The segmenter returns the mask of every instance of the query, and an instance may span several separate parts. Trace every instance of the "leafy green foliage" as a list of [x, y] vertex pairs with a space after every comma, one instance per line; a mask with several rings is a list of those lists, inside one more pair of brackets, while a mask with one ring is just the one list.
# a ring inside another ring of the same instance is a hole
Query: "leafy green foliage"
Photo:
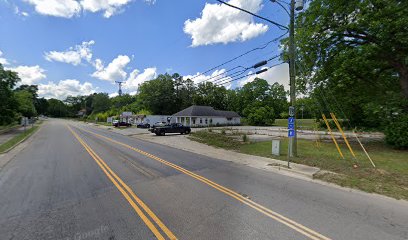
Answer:
[[387, 143], [399, 149], [408, 149], [408, 114], [406, 114], [399, 117], [398, 117], [386, 127], [385, 132], [385, 139]]
[[23, 114], [22, 115], [22, 116], [31, 118], [37, 114], [34, 104], [34, 97], [32, 93], [32, 92], [25, 90], [20, 90], [15, 93], [15, 96], [19, 107], [18, 108], [19, 113]]
[[156, 114], [161, 114], [165, 115], [174, 113], [176, 109], [175, 100], [175, 91], [174, 82], [171, 76], [167, 74], [163, 75], [160, 75], [155, 79], [145, 82], [140, 85], [139, 90], [138, 101], [142, 107], [148, 109]]
[[245, 114], [248, 124], [258, 126], [271, 125], [274, 123], [275, 117], [274, 111], [271, 107], [267, 106], [263, 106], [259, 103], [255, 103], [250, 105], [249, 105], [244, 109], [243, 113]]
[[48, 105], [48, 101], [44, 98], [37, 98], [34, 103], [36, 111], [37, 111], [37, 114], [41, 114], [45, 115], [47, 113]]
[[248, 124], [253, 125], [272, 125], [275, 118], [277, 118], [282, 111], [287, 111], [288, 102], [286, 98], [287, 94], [285, 91], [283, 86], [276, 83], [269, 85], [267, 81], [262, 79], [256, 78], [255, 80], [246, 84], [236, 92], [236, 96], [231, 97], [238, 102], [237, 108], [235, 110], [245, 116]]
[[98, 93], [93, 95], [92, 105], [93, 113], [98, 113], [106, 111], [110, 108], [111, 104], [109, 97], [107, 93]]
[[69, 115], [68, 108], [63, 102], [57, 99], [49, 99], [48, 101], [48, 105], [47, 114], [53, 117], [66, 117]]
[[1, 101], [0, 108], [0, 125], [6, 125], [12, 123], [15, 119], [17, 114], [18, 108], [18, 103], [15, 97], [13, 90], [12, 90], [17, 83], [20, 79], [16, 73], [8, 70], [4, 70], [3, 66], [0, 63], [0, 103]]
[[[310, 93], [310, 98], [315, 101], [319, 112], [327, 113], [335, 112], [338, 118], [350, 120], [352, 126], [375, 129], [384, 129], [393, 115], [407, 113], [408, 109], [408, 24], [408, 1], [396, 0], [391, 1], [385, 0], [313, 0], [304, 12], [298, 14], [296, 23], [297, 65], [297, 87], [300, 92]], [[288, 39], [284, 39], [283, 43], [287, 52]]]
[[226, 109], [226, 95], [227, 91], [225, 87], [221, 86], [221, 87], [216, 85], [211, 82], [204, 82], [199, 84], [193, 96], [193, 101], [195, 105], [199, 105], [210, 106], [214, 107], [216, 109]]

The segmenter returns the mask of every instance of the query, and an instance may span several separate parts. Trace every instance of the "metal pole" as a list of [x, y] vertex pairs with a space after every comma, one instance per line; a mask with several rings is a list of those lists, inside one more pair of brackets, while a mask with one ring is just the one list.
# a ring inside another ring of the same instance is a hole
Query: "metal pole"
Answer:
[[[294, 31], [295, 4], [295, 0], [291, 0], [290, 7], [290, 17], [289, 44], [289, 51], [290, 59], [289, 64], [290, 86], [290, 106], [295, 107], [296, 98], [295, 77], [295, 48]], [[288, 148], [289, 152], [289, 157], [293, 157], [297, 156], [297, 125], [295, 120], [294, 127], [295, 133], [294, 137], [289, 138], [289, 144]], [[295, 108], [295, 113], [296, 113], [296, 109]]]

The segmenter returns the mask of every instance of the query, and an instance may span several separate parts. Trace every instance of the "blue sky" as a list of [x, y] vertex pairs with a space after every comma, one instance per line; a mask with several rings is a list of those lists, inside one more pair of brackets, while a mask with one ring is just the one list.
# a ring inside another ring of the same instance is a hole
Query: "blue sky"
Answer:
[[[39, 85], [40, 95], [49, 98], [53, 97], [63, 99], [68, 95], [87, 94], [94, 92], [106, 92], [113, 95], [117, 90], [114, 80], [125, 80], [124, 92], [135, 93], [139, 84], [165, 72], [172, 73], [176, 72], [184, 76], [191, 77], [251, 49], [259, 46], [285, 33], [274, 26], [228, 7], [222, 6], [215, 1], [167, 0], [77, 0], [0, 0], [0, 61], [6, 68], [19, 72], [22, 83]], [[231, 0], [230, 2], [286, 25], [288, 20], [286, 13], [277, 5], [265, 0]], [[248, 66], [262, 60], [267, 59], [279, 53], [279, 43], [274, 43], [262, 50], [256, 51], [227, 65], [194, 79], [198, 82], [237, 66]], [[287, 64], [273, 68], [260, 76], [272, 83], [277, 82], [287, 85]], [[254, 79], [249, 77], [225, 86], [234, 88]], [[269, 66], [280, 61], [276, 60], [269, 62]]]

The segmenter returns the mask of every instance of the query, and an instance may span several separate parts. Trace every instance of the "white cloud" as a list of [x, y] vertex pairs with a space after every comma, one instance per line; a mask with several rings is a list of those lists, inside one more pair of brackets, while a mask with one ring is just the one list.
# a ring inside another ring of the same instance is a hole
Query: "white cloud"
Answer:
[[[52, 16], [59, 17], [69, 18], [80, 15], [82, 10], [83, 12], [88, 11], [94, 13], [99, 12], [103, 12], [103, 17], [108, 18], [122, 11], [126, 5], [134, 0], [24, 0], [35, 7], [35, 11], [39, 13], [39, 14]], [[148, 4], [155, 4], [156, 0], [143, 0]], [[24, 15], [24, 13], [21, 14]]]
[[140, 71], [136, 69], [129, 74], [129, 77], [123, 85], [124, 89], [131, 90], [137, 90], [139, 85], [146, 81], [152, 80], [153, 79], [157, 77], [157, 68], [153, 67], [149, 68], [146, 68], [141, 74]]
[[241, 87], [245, 85], [247, 83], [252, 81], [256, 78], [261, 78], [267, 80], [268, 84], [272, 84], [276, 82], [284, 86], [285, 90], [289, 90], [289, 69], [288, 64], [283, 64], [274, 67], [265, 72], [262, 73], [258, 75], [253, 75], [246, 78], [244, 78], [237, 84]]
[[[258, 36], [264, 33], [268, 30], [268, 26], [260, 23], [255, 23], [253, 17], [246, 13], [222, 4], [212, 4], [206, 3], [204, 9], [202, 10], [201, 17], [194, 20], [187, 19], [184, 24], [184, 32], [192, 37], [192, 46], [208, 45], [218, 43], [226, 43], [238, 41], [245, 41]], [[230, 0], [228, 3], [248, 10], [249, 11], [256, 13], [262, 9], [262, 0]]]
[[1, 52], [0, 50], [0, 65], [1, 63], [4, 67], [4, 65], [8, 65], [10, 63], [6, 60], [8, 59], [2, 58], [3, 54], [2, 50]]
[[95, 13], [95, 12], [104, 11], [103, 15], [106, 19], [114, 15], [118, 12], [126, 5], [133, 0], [81, 0], [81, 4], [83, 8], [85, 11], [89, 11]]
[[67, 51], [54, 51], [46, 52], [45, 55], [45, 59], [49, 61], [55, 61], [62, 62], [75, 65], [75, 66], [80, 64], [83, 58], [85, 61], [90, 62], [92, 58], [92, 53], [91, 46], [96, 42], [92, 40], [87, 42], [82, 42], [82, 44], [81, 45], [77, 45], [74, 47], [69, 48]]
[[114, 93], [110, 93], [109, 96], [111, 98], [113, 98], [119, 95], [118, 92], [112, 92]]
[[74, 96], [81, 95], [88, 95], [94, 93], [97, 89], [91, 83], [87, 82], [81, 84], [78, 80], [72, 79], [68, 79], [66, 80], [62, 80], [58, 83], [50, 82], [47, 84], [38, 84], [38, 93], [40, 97], [51, 98], [55, 98], [63, 100], [70, 95]]
[[70, 18], [74, 16], [78, 16], [80, 14], [81, 10], [81, 6], [79, 2], [74, 0], [24, 0], [35, 7], [35, 11], [39, 13], [39, 14], [52, 16], [59, 17]]
[[129, 57], [125, 55], [119, 55], [118, 57], [114, 59], [111, 63], [108, 64], [108, 66], [104, 67], [102, 62], [100, 59], [96, 59], [95, 62], [94, 67], [95, 65], [96, 70], [91, 76], [99, 79], [108, 81], [112, 82], [126, 79], [127, 75], [127, 74], [124, 70], [127, 65], [130, 61]]
[[7, 68], [7, 70], [11, 70], [12, 71], [17, 72], [21, 80], [20, 84], [27, 84], [29, 85], [34, 84], [43, 79], [46, 78], [45, 72], [46, 71], [39, 66], [37, 65], [35, 66], [19, 66], [12, 68]]

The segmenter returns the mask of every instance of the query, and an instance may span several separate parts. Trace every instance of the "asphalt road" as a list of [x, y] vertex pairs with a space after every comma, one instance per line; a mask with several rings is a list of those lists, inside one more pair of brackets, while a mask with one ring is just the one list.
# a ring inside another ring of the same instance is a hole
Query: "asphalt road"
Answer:
[[0, 239], [112, 239], [316, 239], [408, 239], [408, 203], [368, 194], [349, 191], [243, 166], [135, 139], [79, 123], [62, 120], [48, 120], [32, 138], [29, 144], [12, 159], [0, 172]]

